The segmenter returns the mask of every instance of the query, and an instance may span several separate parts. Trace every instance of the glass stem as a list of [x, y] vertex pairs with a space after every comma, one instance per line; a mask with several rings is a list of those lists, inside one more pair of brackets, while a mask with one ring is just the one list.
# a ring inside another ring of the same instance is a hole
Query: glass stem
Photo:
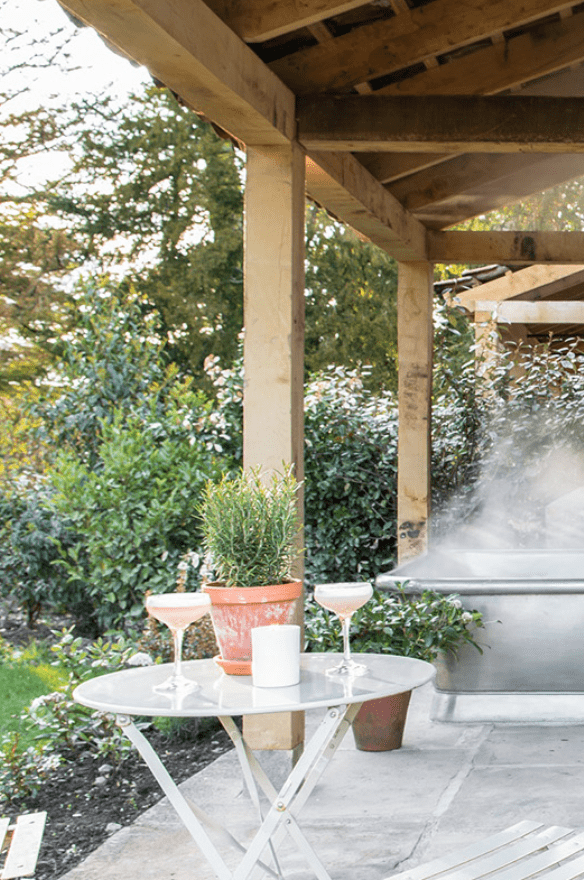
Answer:
[[344, 665], [350, 665], [351, 661], [350, 645], [349, 640], [349, 633], [352, 614], [342, 618], [343, 649], [344, 657]]
[[180, 678], [182, 674], [182, 648], [184, 629], [174, 629], [172, 630], [174, 646], [174, 674], [175, 678]]

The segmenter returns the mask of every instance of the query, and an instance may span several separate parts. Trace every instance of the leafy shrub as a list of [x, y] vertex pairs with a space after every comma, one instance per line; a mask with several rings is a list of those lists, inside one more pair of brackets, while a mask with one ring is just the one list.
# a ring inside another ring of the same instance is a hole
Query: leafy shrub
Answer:
[[[111, 672], [124, 666], [135, 651], [134, 643], [122, 637], [106, 640], [101, 639], [90, 645], [79, 637], [74, 637], [71, 630], [64, 630], [53, 648], [54, 662], [67, 681], [60, 689], [36, 698], [20, 715], [22, 734], [12, 732], [0, 739], [0, 801], [12, 802], [35, 793], [51, 771], [66, 760], [74, 760], [80, 750], [89, 749], [96, 758], [107, 757], [120, 762], [132, 747], [115, 723], [113, 716], [91, 710], [75, 702], [72, 697], [73, 690], [82, 681], [101, 672]], [[21, 740], [33, 738], [33, 744], [23, 747]], [[11, 662], [22, 663], [13, 652]]]
[[57, 383], [47, 388], [44, 398], [31, 400], [29, 407], [30, 417], [42, 420], [40, 435], [58, 448], [70, 450], [78, 459], [91, 469], [98, 465], [97, 456], [103, 427], [124, 415], [140, 414], [151, 420], [164, 412], [168, 390], [176, 376], [176, 368], [165, 368], [161, 342], [155, 341], [158, 328], [158, 320], [146, 301], [133, 289], [128, 290], [104, 277], [78, 287], [75, 294], [80, 326], [65, 340], [57, 374]]
[[101, 466], [92, 469], [70, 453], [64, 453], [49, 474], [54, 491], [53, 506], [65, 522], [71, 539], [60, 543], [61, 565], [66, 572], [71, 589], [75, 591], [77, 615], [98, 632], [130, 624], [143, 616], [145, 591], [162, 592], [172, 590], [180, 560], [187, 551], [196, 549], [200, 541], [200, 528], [196, 511], [204, 483], [218, 471], [213, 453], [198, 437], [191, 425], [205, 412], [202, 400], [188, 390], [169, 402], [164, 416], [158, 421], [146, 422], [137, 416], [103, 425], [101, 442], [95, 451]]
[[49, 489], [41, 484], [37, 487], [27, 487], [22, 494], [12, 493], [7, 495], [0, 491], [0, 594], [5, 597], [14, 597], [25, 610], [29, 626], [33, 626], [42, 607], [50, 606], [61, 609], [67, 605], [70, 597], [62, 572], [55, 565], [59, 558], [56, 542], [60, 541], [62, 546], [67, 546], [68, 540], [65, 521], [51, 506], [51, 497]]
[[[433, 662], [440, 653], [455, 652], [464, 643], [472, 644], [480, 651], [474, 639], [474, 631], [483, 625], [480, 612], [464, 610], [459, 599], [455, 595], [447, 596], [426, 590], [418, 596], [407, 594], [402, 587], [395, 593], [383, 593], [375, 589], [372, 599], [355, 613], [352, 619], [350, 639], [352, 651], [363, 653], [395, 654]], [[337, 616], [323, 608], [312, 597], [307, 599], [305, 625], [307, 651], [343, 651], [343, 642], [340, 624]]]
[[51, 456], [51, 448], [47, 443], [42, 441], [38, 435], [41, 427], [41, 419], [30, 414], [30, 404], [38, 398], [39, 392], [31, 383], [24, 383], [19, 388], [11, 387], [10, 396], [0, 397], [0, 490], [10, 495], [20, 488], [37, 484], [40, 475], [46, 467]]
[[358, 372], [337, 368], [313, 379], [307, 386], [305, 401], [305, 579], [310, 583], [345, 580], [365, 580], [390, 567], [394, 560], [396, 536], [397, 447], [397, 404], [390, 391], [374, 397], [365, 387]]

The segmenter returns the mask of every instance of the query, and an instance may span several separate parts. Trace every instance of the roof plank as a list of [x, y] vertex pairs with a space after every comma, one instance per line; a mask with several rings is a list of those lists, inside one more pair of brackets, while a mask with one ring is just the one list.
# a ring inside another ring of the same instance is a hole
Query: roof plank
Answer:
[[522, 85], [534, 79], [549, 75], [584, 60], [584, 13], [579, 13], [567, 19], [545, 23], [531, 29], [526, 33], [486, 47], [377, 90], [376, 94], [410, 95], [493, 94]]
[[271, 63], [271, 68], [297, 95], [312, 92], [345, 92], [361, 82], [422, 62], [432, 56], [445, 53], [508, 29], [533, 22], [542, 17], [571, 8], [572, 4], [550, 0], [467, 0], [463, 3], [453, 3], [449, 0], [435, 0], [433, 2], [382, 22], [376, 22], [351, 31], [334, 40], [301, 50]]
[[294, 30], [320, 22], [329, 17], [341, 14], [363, 5], [364, 0], [308, 0], [297, 0], [285, 2], [281, 0], [273, 0], [267, 3], [260, 0], [207, 0], [207, 4], [239, 37], [248, 42], [262, 42]]
[[315, 96], [300, 98], [297, 103], [298, 137], [307, 150], [418, 152], [584, 152], [584, 98], [557, 98], [513, 95], [509, 96], [392, 96], [360, 95], [356, 96]]
[[510, 271], [503, 276], [471, 289], [457, 292], [451, 296], [452, 303], [463, 307], [471, 312], [475, 312], [475, 302], [479, 299], [500, 302], [517, 298], [542, 299], [564, 292], [574, 285], [584, 283], [584, 265], [546, 264], [542, 265], [534, 264], [515, 272]]

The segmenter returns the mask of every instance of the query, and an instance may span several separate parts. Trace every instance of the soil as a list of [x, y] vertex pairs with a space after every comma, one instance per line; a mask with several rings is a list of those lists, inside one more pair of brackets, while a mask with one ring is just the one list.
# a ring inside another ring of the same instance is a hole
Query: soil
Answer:
[[[47, 811], [47, 822], [34, 880], [54, 880], [74, 867], [122, 826], [130, 824], [142, 813], [162, 798], [162, 793], [150, 772], [136, 752], [117, 765], [112, 762], [97, 758], [88, 750], [75, 755], [73, 760], [52, 771], [35, 796], [13, 800], [8, 807], [0, 804], [0, 814], [8, 814], [11, 818], [26, 812]], [[216, 719], [189, 719], [172, 736], [153, 727], [143, 730], [176, 782], [180, 783], [202, 769], [232, 747], [231, 741]], [[31, 640], [50, 640], [68, 621], [62, 620], [40, 624], [31, 630], [19, 615], [5, 614], [0, 619], [0, 636], [15, 646], [24, 646]]]

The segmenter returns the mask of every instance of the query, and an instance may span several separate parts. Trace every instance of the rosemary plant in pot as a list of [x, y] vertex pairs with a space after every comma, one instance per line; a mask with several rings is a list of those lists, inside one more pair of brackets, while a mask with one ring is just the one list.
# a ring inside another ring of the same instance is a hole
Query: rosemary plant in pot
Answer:
[[292, 623], [296, 617], [302, 592], [302, 582], [291, 579], [291, 567], [297, 552], [297, 541], [300, 525], [296, 502], [299, 485], [293, 474], [292, 467], [285, 467], [283, 474], [262, 475], [259, 468], [240, 472], [236, 477], [224, 476], [219, 483], [208, 482], [205, 488], [201, 508], [202, 532], [205, 551], [217, 582], [204, 584], [203, 589], [211, 598], [211, 615], [220, 652], [217, 661], [228, 674], [251, 675], [251, 630], [262, 625]]

